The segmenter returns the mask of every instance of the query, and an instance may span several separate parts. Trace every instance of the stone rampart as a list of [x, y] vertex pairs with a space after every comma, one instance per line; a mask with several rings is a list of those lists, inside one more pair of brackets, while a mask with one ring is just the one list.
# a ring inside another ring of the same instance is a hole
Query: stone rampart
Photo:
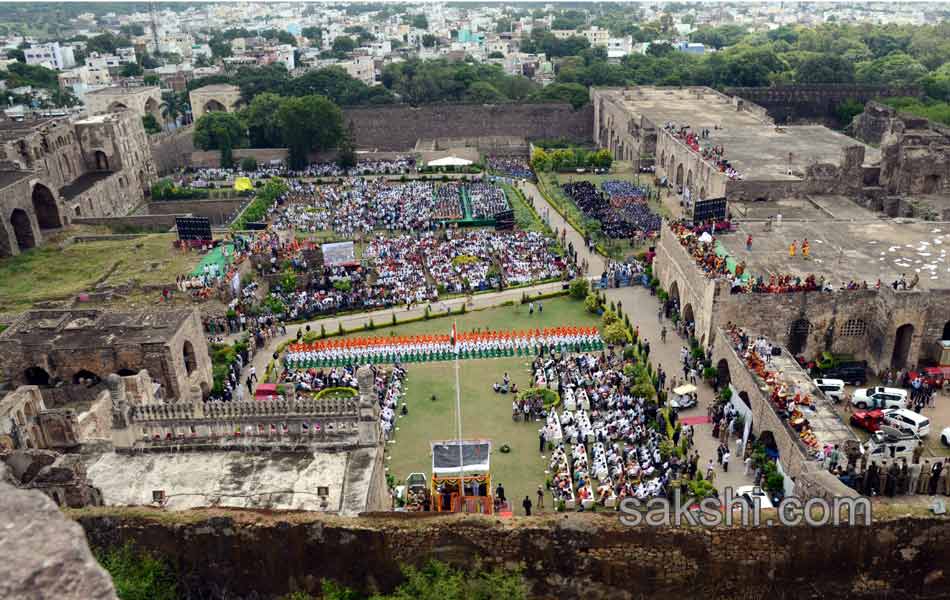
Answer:
[[937, 598], [950, 596], [950, 581], [944, 567], [950, 559], [950, 521], [943, 518], [906, 516], [875, 521], [871, 526], [835, 527], [759, 527], [677, 528], [622, 525], [614, 512], [555, 515], [529, 518], [443, 517], [419, 514], [382, 514], [351, 519], [310, 514], [287, 517], [239, 511], [195, 511], [180, 519], [161, 511], [101, 508], [69, 511], [85, 530], [93, 547], [112, 547], [129, 542], [167, 558], [177, 570], [180, 586], [196, 598], [273, 598], [296, 590], [319, 594], [320, 579], [329, 578], [365, 592], [391, 590], [401, 581], [400, 564], [422, 565], [435, 558], [468, 569], [479, 559], [485, 567], [522, 565], [533, 598], [633, 599], [640, 598], [890, 598]]

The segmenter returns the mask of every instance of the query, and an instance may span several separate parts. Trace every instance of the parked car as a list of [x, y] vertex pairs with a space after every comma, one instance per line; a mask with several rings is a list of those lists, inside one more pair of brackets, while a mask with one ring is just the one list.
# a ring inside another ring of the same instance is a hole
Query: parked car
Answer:
[[867, 363], [863, 361], [861, 362], [852, 362], [842, 363], [825, 370], [821, 370], [819, 374], [821, 378], [830, 379], [840, 379], [851, 385], [862, 386], [867, 382]]
[[818, 389], [822, 391], [827, 397], [836, 403], [840, 402], [845, 397], [845, 382], [840, 379], [819, 378], [814, 380], [814, 383]]
[[883, 411], [879, 409], [873, 410], [857, 410], [851, 413], [850, 423], [856, 427], [872, 433], [878, 431], [884, 416]]
[[940, 438], [941, 443], [946, 447], [950, 447], [950, 427], [946, 427], [941, 431]]
[[748, 503], [750, 507], [754, 506], [756, 500], [758, 500], [761, 508], [773, 508], [774, 506], [768, 493], [758, 486], [753, 486], [741, 486], [736, 489], [736, 497], [741, 499]]
[[884, 411], [883, 418], [883, 423], [903, 433], [916, 435], [918, 437], [926, 437], [930, 431], [930, 423], [929, 419], [913, 411], [906, 409], [892, 409]]
[[877, 408], [885, 409], [894, 408], [907, 408], [907, 391], [899, 388], [891, 388], [880, 386], [868, 388], [860, 388], [856, 390], [852, 396], [851, 403], [856, 407], [860, 409]]

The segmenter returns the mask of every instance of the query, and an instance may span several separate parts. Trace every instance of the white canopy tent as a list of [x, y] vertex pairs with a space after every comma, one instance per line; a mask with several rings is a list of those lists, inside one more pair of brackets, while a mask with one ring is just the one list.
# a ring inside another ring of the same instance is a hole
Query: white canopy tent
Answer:
[[432, 167], [452, 167], [467, 166], [473, 164], [473, 161], [453, 156], [445, 157], [427, 162], [427, 166]]

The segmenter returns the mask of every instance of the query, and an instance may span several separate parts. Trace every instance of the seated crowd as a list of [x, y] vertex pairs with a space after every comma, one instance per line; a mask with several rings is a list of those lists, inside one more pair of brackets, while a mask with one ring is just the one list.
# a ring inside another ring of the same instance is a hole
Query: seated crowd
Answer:
[[487, 168], [491, 171], [504, 175], [517, 178], [532, 179], [534, 175], [529, 164], [527, 159], [523, 157], [507, 156], [492, 156], [487, 159]]
[[661, 221], [658, 215], [652, 213], [645, 203], [631, 203], [622, 207], [616, 207], [612, 206], [605, 193], [599, 192], [592, 182], [582, 181], [562, 185], [563, 192], [570, 197], [586, 217], [600, 220], [604, 234], [613, 239], [635, 238], [645, 235], [651, 235], [658, 230]]
[[[664, 459], [660, 453], [660, 443], [664, 438], [653, 425], [657, 418], [656, 404], [630, 394], [630, 380], [623, 373], [618, 356], [575, 354], [546, 360], [538, 356], [532, 365], [535, 381], [556, 382], [563, 408], [558, 416], [563, 439], [548, 440], [556, 444], [550, 463], [553, 476], [552, 492], [556, 501], [563, 500], [570, 506], [573, 501], [582, 505], [592, 502], [615, 507], [623, 498], [631, 496], [643, 499], [666, 494], [666, 485], [687, 465], [676, 458]], [[558, 428], [549, 424], [542, 431], [546, 438]]]
[[508, 201], [504, 192], [500, 187], [487, 183], [478, 182], [474, 183], [466, 184], [464, 189], [468, 196], [471, 207], [472, 217], [477, 219], [484, 218], [490, 218], [499, 213], [509, 209]]

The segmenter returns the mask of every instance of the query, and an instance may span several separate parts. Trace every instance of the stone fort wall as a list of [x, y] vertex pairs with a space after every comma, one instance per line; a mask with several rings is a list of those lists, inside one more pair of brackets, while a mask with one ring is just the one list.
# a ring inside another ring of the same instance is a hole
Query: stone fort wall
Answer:
[[835, 111], [843, 101], [852, 100], [865, 103], [876, 98], [907, 96], [920, 97], [923, 91], [917, 86], [900, 87], [853, 85], [794, 85], [792, 86], [758, 87], [735, 87], [723, 89], [726, 94], [737, 96], [763, 107], [778, 124], [786, 124], [800, 122], [816, 122], [826, 124], [832, 127], [843, 127], [849, 123], [841, 123]]
[[877, 517], [871, 526], [837, 527], [680, 527], [622, 526], [616, 512], [602, 512], [500, 520], [475, 516], [443, 517], [403, 513], [377, 514], [354, 519], [305, 514], [290, 519], [239, 511], [188, 514], [179, 518], [159, 511], [95, 508], [69, 512], [80, 523], [93, 547], [112, 547], [130, 543], [169, 559], [178, 574], [180, 588], [202, 597], [274, 597], [296, 590], [318, 594], [321, 578], [330, 578], [364, 592], [389, 592], [401, 581], [400, 564], [422, 565], [433, 558], [468, 569], [480, 558], [485, 568], [522, 564], [532, 597], [543, 598], [804, 598], [820, 593], [821, 598], [879, 598], [948, 597], [950, 581], [943, 573], [950, 556], [950, 545], [945, 544], [950, 523], [941, 517]]

